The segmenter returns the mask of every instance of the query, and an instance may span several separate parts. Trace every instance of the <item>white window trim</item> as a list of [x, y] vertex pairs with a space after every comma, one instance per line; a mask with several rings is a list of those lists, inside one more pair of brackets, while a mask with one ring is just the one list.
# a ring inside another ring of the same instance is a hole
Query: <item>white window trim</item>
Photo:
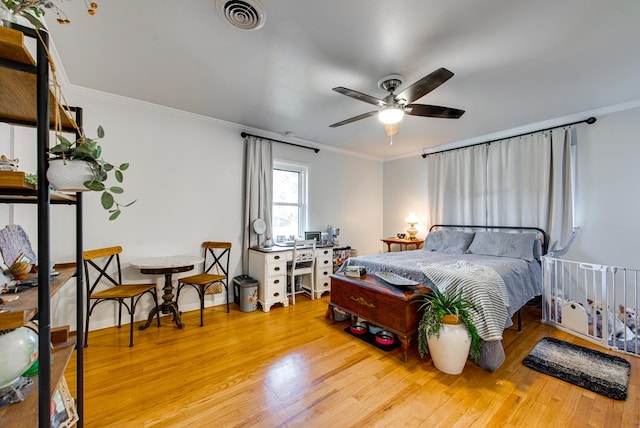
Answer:
[[274, 200], [273, 204], [283, 206], [299, 206], [299, 225], [298, 235], [304, 238], [304, 233], [308, 228], [308, 173], [309, 167], [305, 164], [292, 162], [288, 161], [274, 160], [273, 165], [273, 169], [290, 171], [299, 173], [299, 192], [298, 199], [301, 203], [297, 204], [277, 203]]

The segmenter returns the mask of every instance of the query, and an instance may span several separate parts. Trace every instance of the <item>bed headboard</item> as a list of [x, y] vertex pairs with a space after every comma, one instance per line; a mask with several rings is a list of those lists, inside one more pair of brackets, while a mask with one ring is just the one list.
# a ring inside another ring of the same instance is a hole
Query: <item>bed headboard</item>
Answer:
[[539, 239], [541, 240], [543, 255], [547, 254], [548, 248], [548, 235], [543, 229], [536, 227], [501, 226], [495, 226], [489, 225], [485, 226], [481, 225], [459, 225], [439, 224], [430, 226], [429, 232], [439, 229], [463, 229], [468, 231], [481, 230], [495, 230], [512, 231], [513, 233], [522, 232], [533, 232], [537, 234]]

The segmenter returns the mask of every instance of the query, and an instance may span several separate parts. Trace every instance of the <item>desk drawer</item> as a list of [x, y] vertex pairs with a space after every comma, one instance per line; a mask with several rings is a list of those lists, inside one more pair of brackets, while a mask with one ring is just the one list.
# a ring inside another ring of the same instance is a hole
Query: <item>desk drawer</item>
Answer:
[[330, 278], [327, 274], [327, 276], [320, 277], [316, 279], [316, 292], [323, 293], [329, 291], [331, 291], [331, 285]]
[[285, 294], [286, 286], [286, 276], [282, 276], [278, 277], [266, 278], [266, 283], [264, 289], [264, 296], [260, 296], [260, 299], [268, 303], [273, 302], [277, 302], [282, 301], [287, 299]]
[[333, 248], [318, 248], [316, 252], [318, 258], [325, 258], [332, 259], [333, 253]]
[[332, 266], [321, 266], [317, 265], [315, 273], [316, 277], [315, 279], [316, 283], [316, 291], [322, 293], [331, 290], [331, 275], [333, 272]]
[[328, 256], [320, 256], [316, 258], [316, 263], [319, 269], [327, 269], [332, 271], [333, 267], [333, 263], [332, 256], [330, 255]]
[[266, 254], [264, 258], [265, 262], [265, 264], [269, 264], [281, 262], [285, 262], [285, 264], [287, 260], [291, 260], [292, 256], [292, 252], [286, 252], [282, 251], [284, 252], [279, 252], [268, 254]]
[[283, 262], [276, 262], [270, 263], [265, 266], [267, 276], [271, 277], [274, 276], [286, 276], [286, 261], [281, 261]]

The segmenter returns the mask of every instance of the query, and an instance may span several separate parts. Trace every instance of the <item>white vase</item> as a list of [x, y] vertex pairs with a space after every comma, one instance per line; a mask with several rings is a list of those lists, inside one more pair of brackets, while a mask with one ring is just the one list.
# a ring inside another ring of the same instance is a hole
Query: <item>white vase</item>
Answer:
[[440, 338], [433, 335], [427, 338], [429, 351], [435, 367], [444, 373], [453, 374], [460, 374], [464, 368], [469, 352], [471, 344], [471, 338], [465, 325], [463, 324], [442, 324], [440, 332]]
[[50, 159], [47, 174], [47, 178], [49, 182], [56, 190], [72, 192], [89, 191], [84, 185], [84, 182], [91, 181], [94, 176], [90, 163], [82, 160], [74, 160]]
[[24, 326], [0, 335], [0, 389], [10, 385], [20, 378], [21, 374], [27, 370], [38, 357], [38, 335], [31, 329]]

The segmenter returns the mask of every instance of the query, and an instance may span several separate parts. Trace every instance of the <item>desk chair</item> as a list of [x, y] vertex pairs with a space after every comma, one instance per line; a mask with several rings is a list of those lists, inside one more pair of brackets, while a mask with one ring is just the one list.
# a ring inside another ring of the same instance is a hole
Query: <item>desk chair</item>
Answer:
[[[295, 305], [295, 298], [296, 294], [295, 285], [295, 280], [296, 276], [308, 274], [310, 275], [310, 284], [308, 290], [312, 301], [314, 299], [315, 291], [314, 271], [315, 269], [315, 261], [316, 239], [312, 240], [298, 240], [294, 241], [291, 265], [287, 267], [287, 274], [290, 279], [290, 293], [292, 305]], [[301, 285], [301, 289], [306, 289], [305, 285]]]
[[[140, 298], [145, 294], [149, 293], [153, 299], [153, 305], [157, 307], [157, 292], [155, 283], [137, 284], [122, 284], [121, 268], [119, 256], [123, 247], [115, 246], [106, 248], [84, 251], [83, 256], [85, 276], [85, 281], [87, 292], [87, 308], [84, 347], [88, 346], [89, 319], [94, 309], [98, 304], [107, 301], [114, 301], [118, 303], [118, 328], [121, 328], [122, 312], [122, 306], [126, 307], [130, 315], [130, 342], [129, 347], [133, 347], [133, 329], [135, 309]], [[97, 285], [108, 283], [108, 288], [96, 291]], [[160, 327], [159, 312], [157, 314], [157, 322]], [[115, 266], [110, 264], [115, 260]], [[129, 299], [129, 304], [124, 300]], [[92, 281], [92, 276], [96, 277]]]
[[215, 284], [219, 284], [225, 289], [227, 296], [226, 304], [227, 306], [227, 313], [229, 313], [229, 299], [230, 293], [228, 281], [230, 250], [233, 245], [229, 242], [215, 242], [205, 241], [201, 246], [204, 252], [204, 269], [203, 273], [178, 279], [178, 284], [176, 298], [176, 302], [178, 302], [181, 290], [186, 286], [192, 286], [198, 293], [200, 301], [200, 326], [203, 326], [204, 299], [208, 289]]

